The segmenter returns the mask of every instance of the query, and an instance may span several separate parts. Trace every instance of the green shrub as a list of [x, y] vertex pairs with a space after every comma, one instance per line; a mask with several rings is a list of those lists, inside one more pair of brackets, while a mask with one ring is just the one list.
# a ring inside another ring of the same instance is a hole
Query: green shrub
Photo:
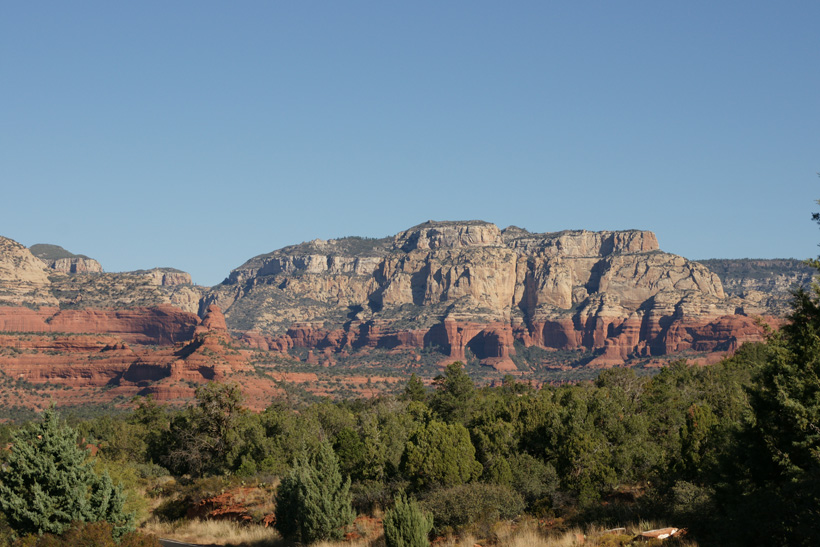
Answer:
[[418, 488], [426, 488], [437, 485], [452, 486], [476, 480], [484, 468], [475, 458], [475, 449], [470, 439], [468, 430], [460, 423], [448, 424], [433, 420], [417, 430], [406, 443], [400, 466], [403, 473]]
[[512, 478], [511, 485], [515, 491], [521, 494], [528, 505], [532, 504], [547, 497], [552, 497], [559, 485], [558, 476], [553, 466], [543, 462], [526, 453], [519, 453], [510, 457], [509, 462]]
[[73, 521], [93, 522], [105, 521], [115, 524], [114, 532], [117, 537], [133, 529], [133, 514], [126, 514], [123, 510], [124, 496], [120, 487], [115, 488], [108, 473], [97, 475], [88, 459], [88, 451], [78, 448], [76, 431], [61, 423], [53, 408], [43, 412], [42, 421], [30, 424], [15, 433], [12, 438], [12, 448], [4, 466], [0, 471], [0, 509], [5, 515], [11, 528], [18, 534], [64, 533]]
[[385, 484], [384, 482], [375, 480], [364, 480], [362, 481], [354, 482], [351, 487], [352, 504], [355, 510], [360, 513], [373, 513], [374, 509], [383, 509], [391, 504], [396, 485], [392, 483]]
[[408, 500], [402, 492], [396, 499], [395, 507], [386, 512], [383, 519], [385, 539], [387, 547], [425, 547], [430, 544], [428, 536], [433, 526], [433, 514], [423, 512], [414, 499]]
[[330, 444], [324, 441], [309, 462], [304, 458], [297, 461], [290, 474], [283, 479], [277, 492], [275, 512], [277, 527], [284, 536], [295, 538], [306, 544], [325, 539], [341, 539], [345, 528], [353, 522], [355, 515], [351, 505], [350, 479], [343, 481], [339, 468], [338, 460]]
[[521, 496], [510, 487], [480, 483], [473, 483], [432, 491], [422, 502], [422, 508], [432, 512], [437, 533], [460, 530], [474, 524], [489, 528], [497, 521], [514, 518], [522, 512], [525, 505]]

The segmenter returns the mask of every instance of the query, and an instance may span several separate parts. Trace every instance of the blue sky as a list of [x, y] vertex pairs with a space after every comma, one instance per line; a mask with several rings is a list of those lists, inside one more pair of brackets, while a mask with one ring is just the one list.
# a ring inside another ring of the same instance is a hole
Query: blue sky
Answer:
[[820, 8], [819, 2], [654, 2], [312, 2], [5, 2], [0, 11], [0, 234], [25, 244], [52, 243], [99, 259], [108, 272], [168, 265], [191, 272], [195, 282], [211, 286], [252, 256], [305, 240], [353, 235], [383, 237], [427, 220], [479, 219], [538, 232], [638, 228], [656, 231], [662, 249], [691, 258], [817, 256], [820, 233], [810, 219], [820, 193]]

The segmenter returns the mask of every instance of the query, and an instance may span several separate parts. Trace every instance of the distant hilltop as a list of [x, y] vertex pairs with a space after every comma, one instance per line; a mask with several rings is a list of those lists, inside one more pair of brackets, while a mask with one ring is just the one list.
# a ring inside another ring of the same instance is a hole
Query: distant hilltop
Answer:
[[99, 273], [103, 271], [101, 264], [97, 261], [87, 256], [74, 254], [57, 245], [47, 244], [35, 244], [28, 249], [33, 255], [41, 260], [50, 268], [54, 270], [70, 273]]

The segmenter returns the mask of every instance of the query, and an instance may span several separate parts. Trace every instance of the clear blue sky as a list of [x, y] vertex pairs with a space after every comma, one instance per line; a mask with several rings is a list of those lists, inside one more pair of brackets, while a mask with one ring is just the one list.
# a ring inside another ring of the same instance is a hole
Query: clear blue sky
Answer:
[[820, 2], [657, 2], [519, 2], [199, 1], [182, 2], [3, 2], [0, 15], [0, 234], [25, 244], [52, 243], [99, 259], [108, 272], [168, 265], [191, 272], [196, 283], [214, 285], [249, 257], [305, 240], [353, 235], [382, 237], [427, 220], [480, 219], [539, 232], [581, 228], [593, 230], [639, 228], [656, 231], [662, 249], [691, 258], [817, 256], [820, 232], [810, 220], [820, 189]]

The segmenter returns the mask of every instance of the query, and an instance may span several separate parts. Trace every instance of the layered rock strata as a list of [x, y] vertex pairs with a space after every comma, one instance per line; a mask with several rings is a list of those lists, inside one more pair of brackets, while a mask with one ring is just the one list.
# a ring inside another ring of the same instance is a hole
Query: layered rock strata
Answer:
[[462, 359], [471, 354], [499, 370], [513, 370], [514, 341], [549, 349], [586, 349], [598, 352], [592, 365], [611, 366], [636, 357], [650, 357], [681, 351], [728, 351], [744, 340], [762, 339], [762, 328], [744, 313], [742, 297], [726, 297], [720, 278], [701, 264], [661, 251], [654, 233], [637, 230], [609, 232], [569, 231], [537, 235], [515, 227], [502, 230], [490, 223], [476, 222], [427, 222], [386, 239], [317, 240], [255, 257], [231, 272], [230, 276], [203, 299], [202, 307], [215, 302], [225, 308], [228, 326], [244, 333], [244, 340], [258, 348], [284, 350], [299, 347], [345, 351], [356, 347], [411, 348], [438, 346], [450, 359]]
[[[181, 340], [169, 340], [175, 326], [166, 321], [151, 325], [147, 334], [138, 332], [145, 323], [133, 324], [127, 317], [119, 317], [120, 325], [130, 332], [89, 333], [98, 325], [115, 325], [110, 319], [97, 324], [85, 321], [80, 329], [86, 334], [72, 333], [71, 328], [80, 326], [78, 322], [61, 318], [52, 321], [56, 330], [50, 331], [40, 320], [43, 316], [32, 312], [21, 322], [12, 325], [6, 315], [0, 339], [0, 376], [33, 384], [60, 384], [67, 387], [84, 389], [105, 388], [120, 396], [152, 395], [161, 400], [189, 399], [193, 393], [191, 385], [210, 380], [227, 380], [237, 374], [250, 371], [249, 351], [233, 347], [220, 310], [214, 305], [201, 323], [195, 315], [185, 322], [185, 337]], [[54, 398], [66, 397], [71, 394], [55, 393]], [[144, 345], [148, 342], [160, 342], [160, 346]], [[73, 311], [67, 315], [76, 319], [79, 315]]]

